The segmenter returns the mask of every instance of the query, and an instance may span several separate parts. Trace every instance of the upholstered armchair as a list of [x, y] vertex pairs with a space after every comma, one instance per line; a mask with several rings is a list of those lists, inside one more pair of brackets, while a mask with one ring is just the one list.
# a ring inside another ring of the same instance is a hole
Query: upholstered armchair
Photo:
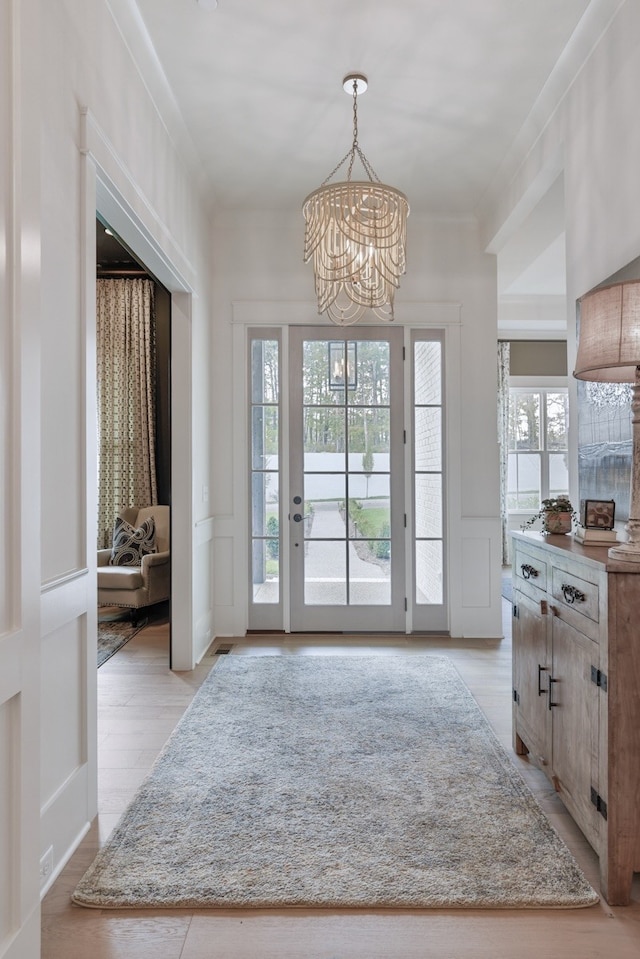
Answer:
[[[135, 622], [137, 610], [168, 599], [170, 595], [170, 507], [162, 505], [146, 507], [130, 507], [119, 513], [119, 519], [124, 521], [117, 525], [125, 532], [131, 527], [138, 536], [131, 536], [133, 546], [126, 558], [127, 565], [115, 565], [111, 563], [112, 557], [117, 561], [123, 559], [116, 548], [98, 550], [98, 606], [118, 606], [131, 609], [131, 616]], [[155, 521], [155, 552], [147, 552], [142, 548], [138, 563], [135, 555], [136, 539], [139, 543], [142, 534], [138, 531], [150, 528], [150, 516]]]

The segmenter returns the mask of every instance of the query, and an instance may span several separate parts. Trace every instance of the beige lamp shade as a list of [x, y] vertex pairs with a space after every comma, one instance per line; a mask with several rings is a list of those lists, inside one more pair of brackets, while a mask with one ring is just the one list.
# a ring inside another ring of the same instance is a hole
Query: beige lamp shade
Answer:
[[634, 382], [636, 366], [640, 365], [640, 279], [599, 288], [580, 298], [579, 336], [574, 375], [578, 379], [601, 382]]

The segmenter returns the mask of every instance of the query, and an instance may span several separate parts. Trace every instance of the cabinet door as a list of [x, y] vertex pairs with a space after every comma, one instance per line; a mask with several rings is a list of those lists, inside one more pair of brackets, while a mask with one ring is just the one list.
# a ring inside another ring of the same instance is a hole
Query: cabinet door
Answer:
[[551, 712], [548, 707], [549, 652], [548, 647], [548, 616], [542, 612], [542, 604], [517, 591], [514, 595], [516, 614], [513, 623], [513, 651], [515, 700], [514, 705], [514, 719], [515, 731], [528, 749], [532, 759], [547, 771], [551, 761]]
[[591, 680], [591, 667], [599, 663], [599, 648], [597, 644], [555, 615], [552, 621], [552, 655], [551, 698], [553, 722], [552, 733], [552, 755], [554, 782], [565, 803], [593, 846], [598, 849], [598, 814], [591, 800], [591, 787], [598, 789], [599, 689]]

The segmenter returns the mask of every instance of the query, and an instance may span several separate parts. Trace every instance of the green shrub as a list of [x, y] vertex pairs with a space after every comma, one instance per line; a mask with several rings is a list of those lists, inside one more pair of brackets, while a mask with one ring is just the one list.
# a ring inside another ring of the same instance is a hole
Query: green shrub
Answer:
[[267, 520], [266, 531], [268, 536], [275, 537], [274, 539], [267, 540], [267, 555], [272, 559], [279, 559], [279, 524], [278, 517], [274, 514], [270, 514]]

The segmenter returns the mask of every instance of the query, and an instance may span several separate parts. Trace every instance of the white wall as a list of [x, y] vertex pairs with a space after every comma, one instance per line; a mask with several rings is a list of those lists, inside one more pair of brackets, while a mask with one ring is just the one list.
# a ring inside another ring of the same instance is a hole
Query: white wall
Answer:
[[[209, 417], [210, 291], [209, 240], [206, 205], [198, 168], [190, 168], [172, 131], [153, 104], [104, 0], [10, 0], [2, 5], [0, 121], [4, 163], [0, 191], [3, 247], [1, 456], [5, 501], [0, 522], [7, 541], [1, 568], [0, 615], [0, 956], [27, 959], [38, 954], [39, 858], [50, 849], [52, 858], [45, 885], [53, 878], [92, 819], [96, 809], [95, 365], [93, 355], [96, 191], [109, 184], [135, 250], [138, 237], [154, 255], [174, 296], [173, 334], [176, 341], [173, 375], [176, 445], [180, 452], [172, 477], [183, 562], [176, 565], [176, 590], [184, 600], [176, 614], [186, 626], [187, 669], [201, 655], [212, 627], [210, 505], [192, 493], [210, 481]], [[201, 572], [196, 586], [189, 573], [196, 561]]]
[[[462, 414], [449, 451], [451, 628], [454, 635], [496, 636], [501, 634], [496, 405], [496, 342], [497, 334], [495, 257], [482, 253], [475, 220], [429, 220], [409, 217], [408, 268], [396, 298], [396, 326], [424, 322], [437, 303], [460, 304], [460, 360], [456, 384], [448, 384], [448, 407], [452, 415]], [[228, 416], [215, 418], [214, 441], [218, 466], [214, 467], [215, 561], [217, 569], [236, 572], [233, 581], [217, 579], [220, 591], [215, 594], [216, 620], [222, 634], [236, 635], [246, 627], [246, 597], [244, 589], [248, 575], [246, 521], [247, 513], [244, 390], [246, 364], [242, 352], [242, 336], [234, 326], [234, 315], [264, 315], [275, 325], [291, 322], [328, 323], [317, 315], [311, 269], [302, 259], [304, 223], [300, 210], [287, 215], [262, 213], [218, 214], [213, 224], [214, 308], [213, 395], [216, 408], [233, 397], [235, 405]]]

